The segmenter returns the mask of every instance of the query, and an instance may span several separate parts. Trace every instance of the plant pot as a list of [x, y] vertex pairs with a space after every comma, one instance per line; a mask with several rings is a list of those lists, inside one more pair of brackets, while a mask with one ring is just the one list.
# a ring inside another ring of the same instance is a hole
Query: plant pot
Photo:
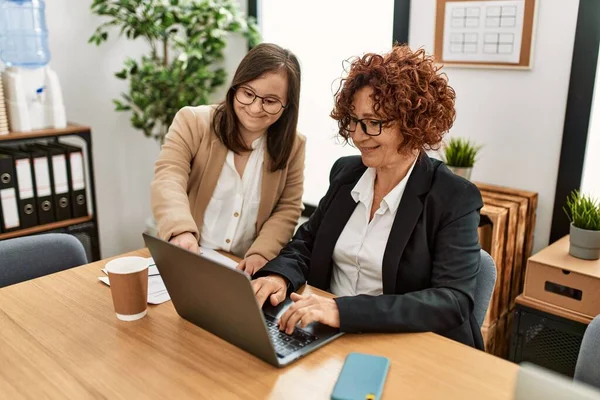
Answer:
[[585, 230], [578, 228], [571, 224], [570, 227], [570, 243], [569, 254], [574, 257], [587, 260], [595, 260], [600, 259], [600, 231]]
[[473, 168], [471, 167], [460, 167], [448, 166], [448, 167], [453, 173], [462, 177], [468, 180], [470, 180], [471, 174]]

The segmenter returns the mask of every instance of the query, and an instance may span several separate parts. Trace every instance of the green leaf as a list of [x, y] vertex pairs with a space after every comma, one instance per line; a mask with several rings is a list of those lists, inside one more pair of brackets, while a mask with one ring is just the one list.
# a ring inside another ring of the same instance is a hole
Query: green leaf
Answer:
[[563, 210], [573, 225], [581, 229], [597, 231], [600, 231], [600, 204], [598, 200], [588, 195], [583, 194], [576, 190], [574, 190], [569, 195], [566, 200]]
[[128, 72], [126, 69], [123, 69], [123, 70], [115, 74], [116, 77], [123, 80], [127, 78]]
[[459, 138], [451, 138], [447, 145], [445, 146], [444, 155], [444, 161], [449, 166], [467, 168], [472, 168], [476, 160], [476, 157], [482, 146], [478, 146], [465, 139]]
[[114, 99], [113, 102], [115, 105], [115, 110], [118, 111], [127, 111], [131, 110], [131, 107], [128, 105], [123, 104], [123, 103], [116, 99]]
[[131, 122], [134, 128], [141, 129], [145, 128], [144, 127], [144, 122], [143, 120], [137, 112], [133, 112], [131, 119]]

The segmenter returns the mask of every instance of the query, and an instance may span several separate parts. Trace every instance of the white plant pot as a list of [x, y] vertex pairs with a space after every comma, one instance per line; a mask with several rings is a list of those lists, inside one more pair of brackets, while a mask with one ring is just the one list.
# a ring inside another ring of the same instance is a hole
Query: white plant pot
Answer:
[[574, 257], [586, 260], [595, 260], [600, 259], [600, 231], [585, 230], [578, 228], [571, 224], [570, 229], [570, 243], [569, 254]]
[[462, 177], [468, 180], [470, 180], [471, 175], [473, 167], [460, 167], [448, 166], [448, 167], [453, 173]]

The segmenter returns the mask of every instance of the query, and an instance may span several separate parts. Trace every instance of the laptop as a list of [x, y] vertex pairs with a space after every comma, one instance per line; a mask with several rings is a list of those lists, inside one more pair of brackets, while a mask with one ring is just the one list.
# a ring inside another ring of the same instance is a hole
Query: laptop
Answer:
[[278, 330], [277, 321], [286, 308], [293, 303], [289, 298], [276, 307], [272, 307], [268, 300], [262, 310], [256, 301], [249, 276], [242, 271], [236, 270], [147, 234], [143, 234], [144, 240], [160, 273], [177, 313], [186, 320], [276, 367], [283, 367], [312, 352], [342, 335], [339, 330], [319, 323], [314, 323], [303, 329], [296, 327], [292, 336]]
[[569, 400], [573, 399], [600, 400], [600, 390], [557, 373], [527, 362], [520, 364], [515, 388], [514, 399], [519, 400], [544, 399], [545, 400]]

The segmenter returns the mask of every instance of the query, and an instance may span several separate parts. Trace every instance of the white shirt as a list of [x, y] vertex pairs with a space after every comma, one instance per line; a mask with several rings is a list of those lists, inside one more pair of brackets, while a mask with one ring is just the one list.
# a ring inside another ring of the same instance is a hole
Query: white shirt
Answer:
[[337, 241], [333, 254], [333, 268], [330, 289], [332, 293], [338, 296], [352, 296], [361, 294], [374, 295], [379, 295], [383, 293], [382, 275], [382, 262], [389, 235], [401, 200], [415, 163], [414, 162], [405, 177], [384, 197], [370, 222], [369, 217], [372, 204], [376, 172], [375, 168], [368, 168], [352, 190], [351, 195], [358, 204]]
[[200, 245], [212, 249], [221, 250], [232, 253], [239, 257], [243, 257], [255, 239], [256, 233], [256, 224], [260, 200], [265, 146], [265, 136], [261, 137], [252, 142], [252, 149], [241, 179], [235, 167], [233, 151], [229, 150], [214, 191], [205, 211], [201, 235]]

